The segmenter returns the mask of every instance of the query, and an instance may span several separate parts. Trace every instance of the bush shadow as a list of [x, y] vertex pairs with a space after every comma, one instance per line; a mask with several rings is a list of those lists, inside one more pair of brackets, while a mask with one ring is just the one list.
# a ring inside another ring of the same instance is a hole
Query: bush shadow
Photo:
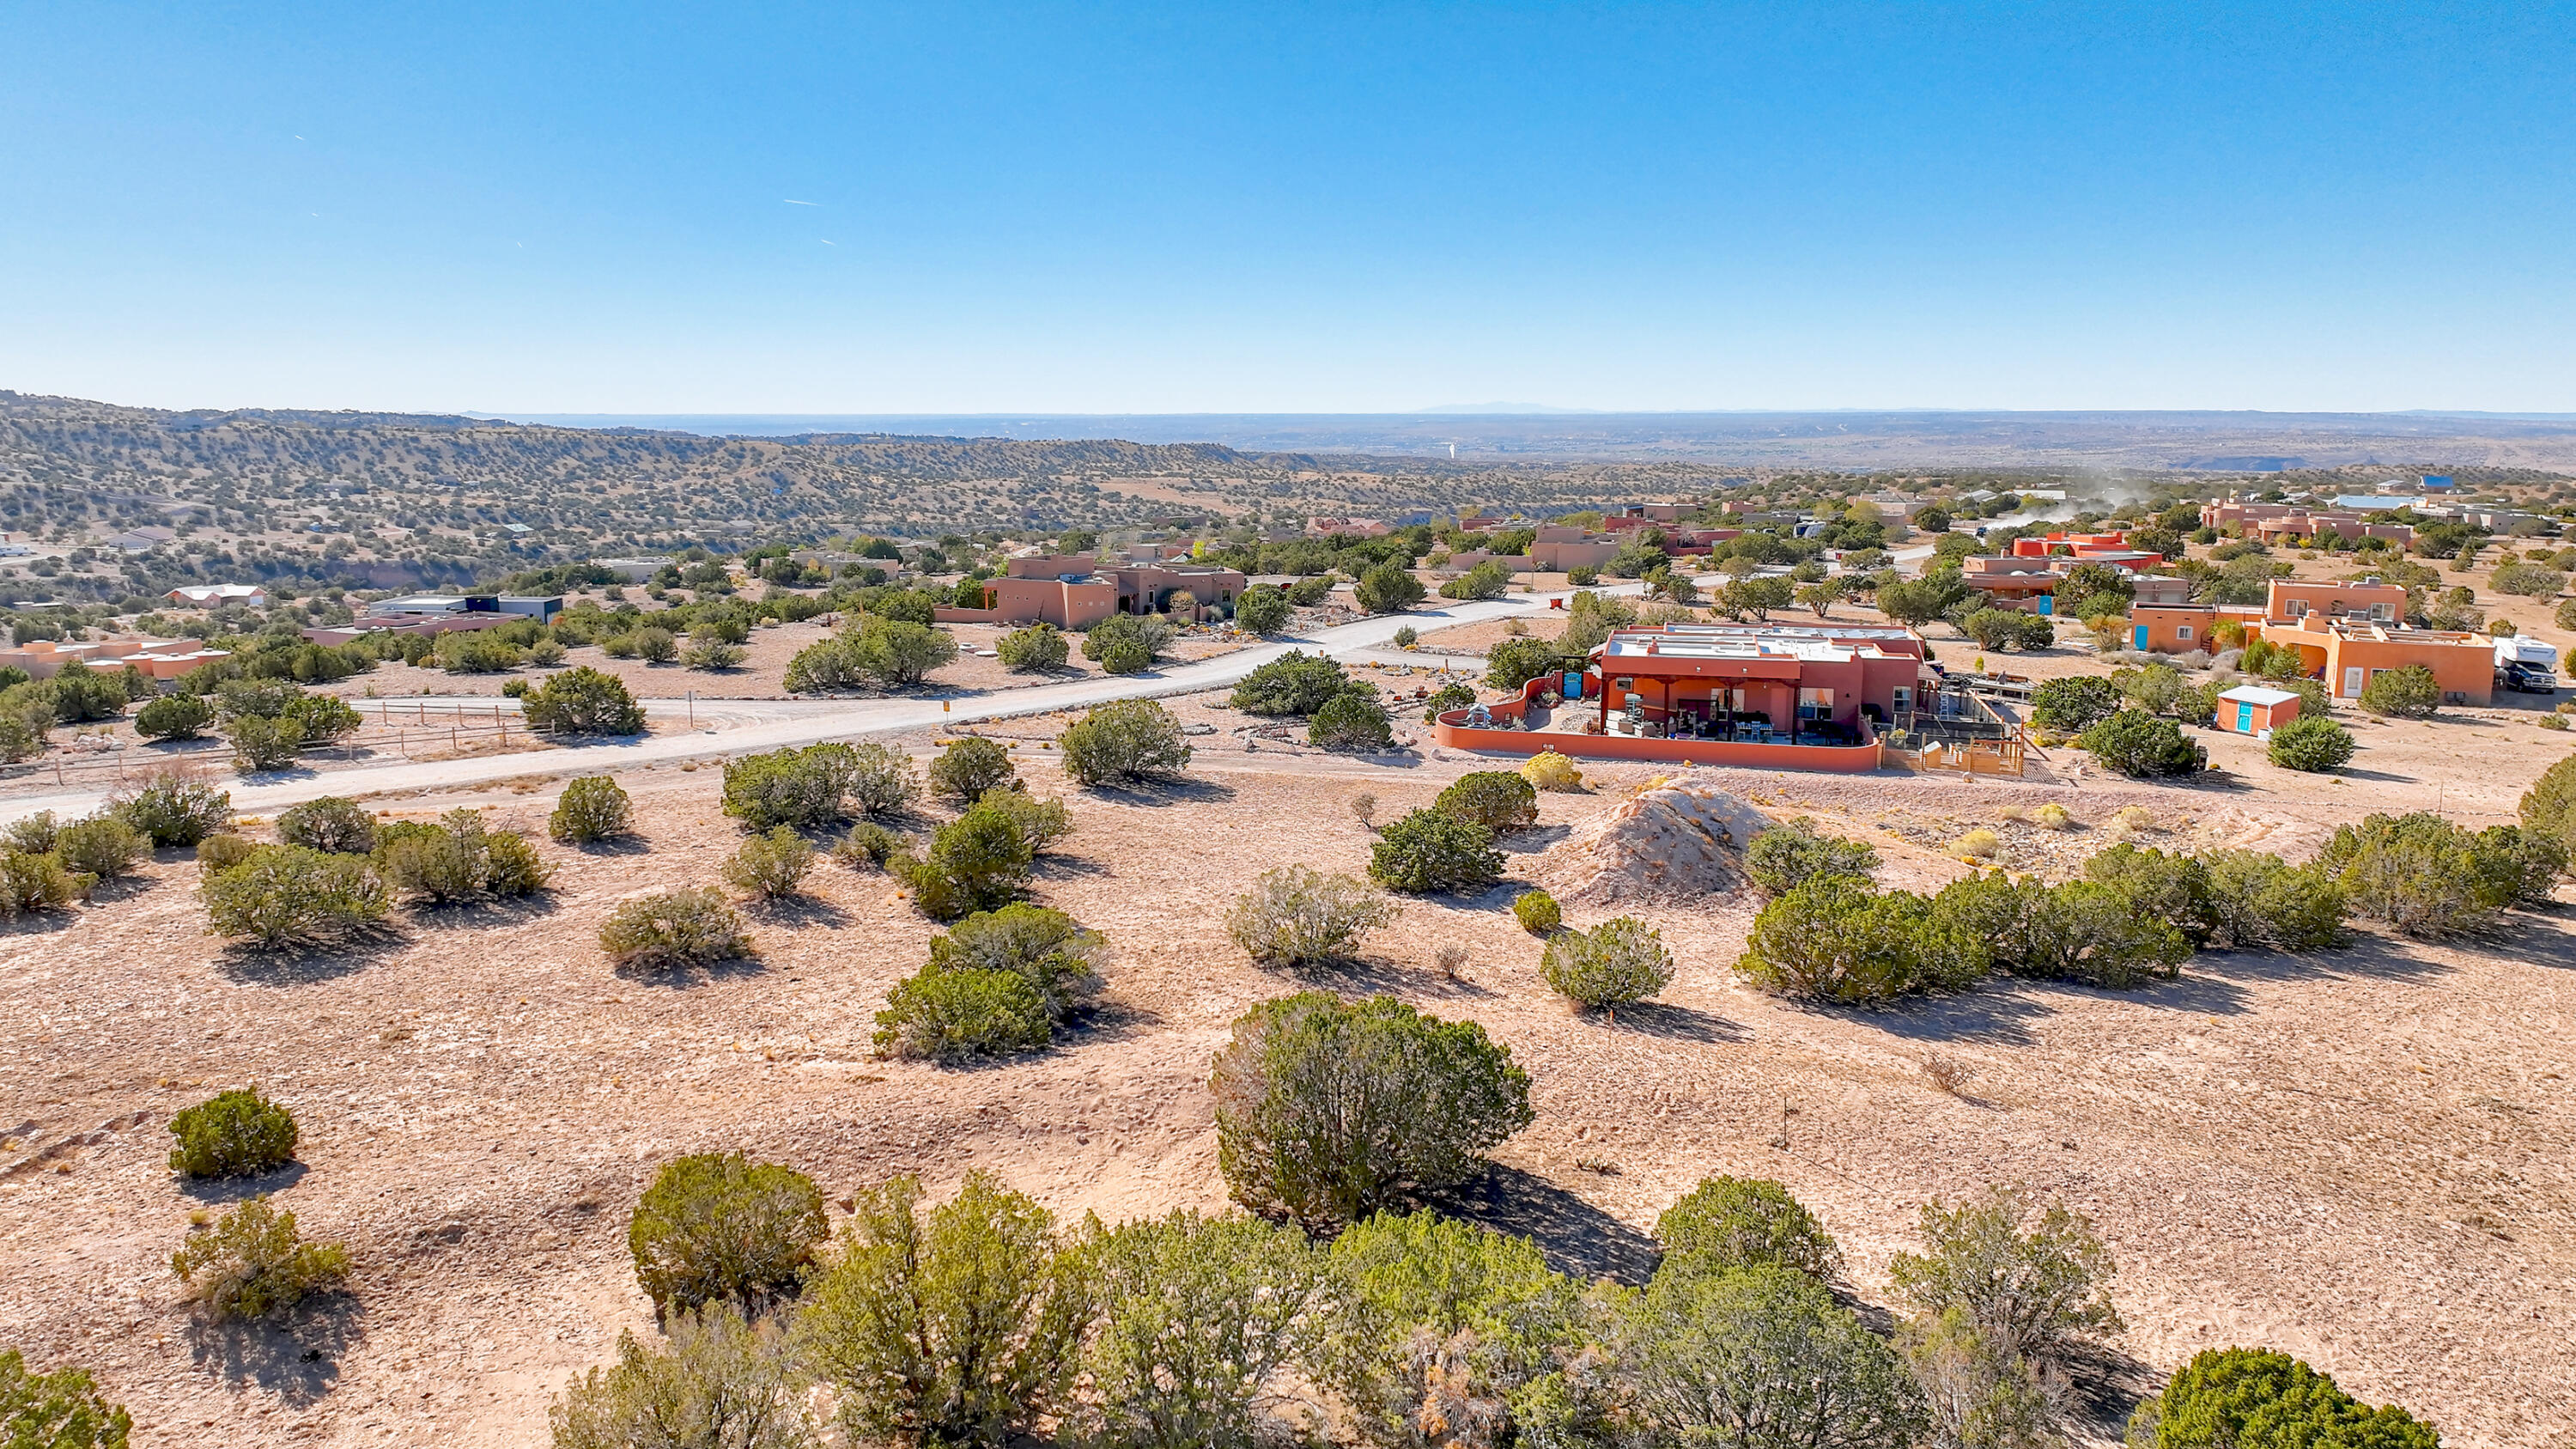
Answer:
[[2157, 1374], [2149, 1365], [2119, 1349], [2104, 1345], [2091, 1345], [2079, 1350], [2066, 1366], [2069, 1391], [2066, 1407], [2070, 1416], [2092, 1439], [2113, 1443], [2123, 1442], [2130, 1420], [2140, 1403], [2157, 1389]]
[[1606, 1277], [1629, 1287], [1642, 1286], [1651, 1276], [1661, 1256], [1655, 1240], [1560, 1186], [1525, 1170], [1493, 1163], [1483, 1176], [1444, 1192], [1426, 1195], [1425, 1205], [1495, 1231], [1525, 1237], [1537, 1243], [1551, 1268], [1588, 1280]]
[[1640, 1001], [1625, 1004], [1608, 1013], [1586, 1012], [1587, 1016], [1604, 1016], [1603, 1025], [1606, 1029], [1637, 1032], [1655, 1037], [1706, 1044], [1733, 1043], [1750, 1039], [1748, 1029], [1728, 1019], [1679, 1004], [1659, 1001]]
[[1362, 954], [1336, 957], [1313, 963], [1288, 973], [1306, 985], [1330, 989], [1339, 994], [1428, 996], [1447, 999], [1492, 997], [1496, 993], [1470, 980], [1445, 974], [1436, 966], [1388, 957]]
[[291, 944], [270, 950], [243, 943], [229, 943], [216, 957], [216, 970], [234, 984], [272, 986], [311, 984], [337, 979], [383, 961], [409, 945], [411, 937], [390, 925], [350, 933], [328, 941]]
[[755, 953], [719, 961], [675, 966], [658, 966], [623, 963], [613, 966], [613, 974], [621, 980], [642, 986], [676, 990], [688, 990], [761, 975], [768, 970], [767, 962]]
[[622, 835], [577, 843], [557, 842], [574, 853], [589, 857], [610, 858], [647, 854], [652, 847], [641, 835]]
[[561, 908], [552, 891], [538, 891], [519, 897], [470, 899], [448, 902], [414, 902], [407, 910], [406, 919], [416, 927], [427, 929], [476, 929], [528, 923], [552, 915]]
[[1166, 779], [1137, 781], [1091, 786], [1087, 793], [1108, 802], [1150, 808], [1193, 803], [1230, 803], [1238, 793], [1230, 784], [1194, 777], [1174, 777]]
[[353, 1292], [338, 1291], [310, 1296], [293, 1311], [277, 1319], [244, 1321], [196, 1315], [185, 1330], [193, 1363], [220, 1376], [228, 1385], [261, 1389], [288, 1404], [301, 1407], [318, 1403], [339, 1384], [341, 1361], [363, 1337], [364, 1304]]
[[[2257, 950], [2208, 951], [2193, 956], [2189, 969], [2203, 979], [2223, 983], [2242, 994], [2233, 982], [2360, 978], [2396, 981], [2419, 980], [2451, 974], [2452, 966], [2412, 953], [2406, 940], [2357, 931], [2347, 947], [2305, 954]], [[2512, 942], [2516, 954], [2529, 953], [2542, 933], [2528, 933]], [[2492, 937], [2469, 937], [2462, 944], [2492, 948], [2498, 944]], [[2564, 933], [2548, 933], [2564, 947]], [[2184, 982], [2195, 980], [2194, 974], [2185, 975]]]
[[180, 1175], [174, 1178], [177, 1191], [185, 1197], [205, 1204], [232, 1204], [282, 1191], [296, 1185], [306, 1176], [309, 1169], [299, 1161], [291, 1161], [261, 1173], [219, 1178], [199, 1178]]
[[104, 903], [113, 904], [134, 900], [157, 888], [160, 882], [156, 877], [130, 873], [98, 882], [88, 898], [92, 904]]
[[1042, 854], [1035, 857], [1032, 863], [1033, 877], [1041, 879], [1068, 877], [1089, 878], [1105, 877], [1114, 873], [1111, 867], [1086, 857], [1051, 854]]
[[80, 912], [67, 909], [34, 909], [0, 920], [0, 937], [46, 935], [66, 930], [80, 922]]
[[1539, 854], [1571, 835], [1572, 827], [1568, 824], [1559, 823], [1534, 826], [1509, 832], [1497, 837], [1496, 846], [1507, 854]]
[[756, 897], [744, 903], [744, 914], [764, 924], [782, 927], [822, 926], [828, 929], [842, 929], [850, 923], [850, 916], [838, 906], [814, 896], [798, 893], [779, 897]]

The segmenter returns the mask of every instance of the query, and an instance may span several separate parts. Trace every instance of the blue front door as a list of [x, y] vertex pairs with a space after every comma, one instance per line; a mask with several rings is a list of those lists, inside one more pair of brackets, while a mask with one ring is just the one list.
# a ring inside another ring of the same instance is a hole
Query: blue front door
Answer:
[[2149, 628], [2145, 625], [2139, 625], [2134, 628], [2134, 648], [2141, 653], [2147, 649], [2149, 638]]
[[2238, 709], [2238, 719], [2237, 728], [2238, 732], [2249, 734], [2253, 733], [2253, 707], [2250, 703], [2240, 702]]

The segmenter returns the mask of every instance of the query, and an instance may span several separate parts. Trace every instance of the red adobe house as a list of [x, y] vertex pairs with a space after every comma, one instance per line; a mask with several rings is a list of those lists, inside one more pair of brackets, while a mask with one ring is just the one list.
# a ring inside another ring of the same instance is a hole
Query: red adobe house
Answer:
[[1850, 746], [1873, 735], [1869, 727], [1910, 712], [1926, 689], [1923, 641], [1912, 630], [1899, 627], [1837, 626], [1797, 627], [1680, 624], [1616, 631], [1595, 653], [1587, 668], [1586, 694], [1597, 694], [1602, 729], [1634, 699], [1645, 722], [1659, 727], [1664, 738]]

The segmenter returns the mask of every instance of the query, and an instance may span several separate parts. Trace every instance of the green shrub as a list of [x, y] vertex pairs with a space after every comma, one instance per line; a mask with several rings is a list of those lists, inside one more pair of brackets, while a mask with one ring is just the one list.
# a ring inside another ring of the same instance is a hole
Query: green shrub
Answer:
[[1757, 832], [1746, 847], [1746, 870], [1756, 883], [1776, 898], [1811, 880], [1832, 876], [1848, 877], [1866, 882], [1880, 863], [1874, 848], [1867, 843], [1824, 834], [1817, 829], [1811, 817], [1802, 816]]
[[789, 827], [782, 826], [744, 842], [719, 868], [723, 879], [731, 886], [763, 898], [777, 899], [796, 894], [814, 862], [817, 853], [801, 834]]
[[1620, 917], [1588, 931], [1565, 930], [1548, 940], [1542, 970], [1552, 989], [1586, 1007], [1614, 1007], [1650, 997], [1670, 982], [1676, 967], [1672, 956], [1663, 944], [1659, 933], [1634, 918]]
[[1143, 673], [1151, 669], [1155, 661], [1153, 651], [1133, 639], [1113, 639], [1103, 646], [1097, 658], [1105, 674], [1116, 676], [1129, 676]]
[[2359, 824], [2340, 827], [2317, 858], [2316, 865], [2339, 883], [2353, 913], [2385, 922], [2403, 934], [2418, 937], [2440, 937], [2483, 930], [2493, 924], [2496, 914], [2515, 902], [2527, 878], [2519, 850], [2499, 850], [2502, 838], [2482, 851], [2479, 837], [2431, 812], [2400, 815], [2372, 814]]
[[996, 643], [996, 654], [1006, 668], [1016, 672], [1044, 672], [1062, 668], [1068, 660], [1070, 647], [1064, 635], [1052, 624], [1041, 623], [1004, 634]]
[[2373, 1409], [2341, 1389], [2332, 1378], [2281, 1352], [2250, 1348], [2206, 1349], [2173, 1375], [2161, 1393], [2144, 1402], [2133, 1420], [2129, 1442], [2143, 1449], [2439, 1449], [2438, 1431], [2395, 1405]]
[[34, 757], [44, 749], [51, 720], [49, 713], [38, 719], [27, 712], [0, 707], [0, 762], [19, 763]]
[[508, 644], [484, 631], [452, 631], [442, 633], [437, 637], [430, 657], [437, 667], [452, 674], [477, 674], [502, 672], [518, 667], [524, 656], [518, 647]]
[[190, 1177], [211, 1178], [257, 1175], [291, 1162], [300, 1134], [288, 1109], [264, 1098], [255, 1087], [225, 1091], [203, 1103], [176, 1113], [167, 1129], [177, 1137], [179, 1145], [170, 1155], [169, 1167]]
[[1533, 1121], [1526, 1073], [1472, 1021], [1446, 1023], [1384, 996], [1350, 1004], [1329, 993], [1311, 992], [1262, 1003], [1235, 1023], [1230, 1043], [1217, 1056], [1210, 1085], [1218, 1128], [1220, 1166], [1235, 1199], [1256, 1213], [1293, 1220], [1315, 1232], [1329, 1231], [1423, 1192], [1454, 1185], [1484, 1167], [1483, 1153]]
[[1335, 696], [1316, 711], [1309, 721], [1308, 743], [1324, 749], [1372, 752], [1386, 750], [1393, 741], [1392, 725], [1386, 710], [1370, 692], [1352, 691]]
[[2331, 771], [2351, 761], [2357, 747], [2349, 730], [2327, 718], [2304, 715], [2273, 731], [2267, 750], [2267, 759], [2275, 766], [2309, 772]]
[[380, 828], [373, 857], [379, 877], [400, 894], [440, 904], [480, 898], [520, 896], [542, 889], [552, 872], [516, 832], [488, 832], [478, 811], [462, 808], [448, 812], [437, 825], [400, 821]]
[[1244, 630], [1257, 635], [1269, 635], [1277, 633], [1289, 623], [1294, 608], [1288, 594], [1275, 586], [1256, 585], [1246, 589], [1236, 602], [1235, 623]]
[[1053, 1025], [1043, 997], [1027, 978], [1010, 971], [942, 968], [932, 965], [898, 982], [888, 993], [888, 1006], [876, 1016], [875, 1048], [885, 1056], [946, 1061], [976, 1056], [999, 1056], [1041, 1050], [1051, 1042]]
[[1265, 1440], [1261, 1413], [1274, 1376], [1315, 1356], [1333, 1298], [1324, 1257], [1293, 1229], [1239, 1216], [1210, 1217], [1176, 1211], [1167, 1218], [1133, 1220], [1103, 1233], [1094, 1223], [1078, 1251], [1094, 1314], [1082, 1358], [1082, 1375], [1093, 1389], [1074, 1407], [1074, 1442], [1151, 1449], [1249, 1449]]
[[212, 932], [268, 949], [339, 935], [381, 920], [389, 908], [388, 892], [364, 860], [293, 846], [257, 847], [238, 863], [212, 872], [201, 885]]
[[2135, 709], [2123, 709], [2095, 723], [2084, 731], [2077, 741], [2103, 767], [2136, 779], [2196, 773], [2207, 766], [2206, 749], [2186, 739], [2175, 722]]
[[578, 844], [626, 836], [632, 833], [633, 807], [629, 795], [607, 775], [576, 777], [566, 785], [548, 819], [548, 835], [560, 842]]
[[199, 739], [214, 718], [215, 710], [202, 697], [184, 692], [157, 697], [145, 704], [135, 717], [136, 732], [143, 738], [179, 741]]
[[859, 1194], [827, 1268], [809, 1285], [795, 1331], [802, 1359], [832, 1392], [838, 1427], [847, 1441], [998, 1447], [1037, 1428], [1058, 1409], [1068, 1391], [1090, 1307], [1077, 1262], [1063, 1250], [1047, 1210], [980, 1171], [970, 1172], [955, 1198], [924, 1212], [919, 1180], [907, 1177]]
[[1841, 1449], [1904, 1449], [1923, 1441], [1922, 1400], [1896, 1353], [1811, 1275], [1779, 1268], [1752, 1268], [1732, 1273], [1657, 1275], [1645, 1292], [1624, 1304], [1615, 1350], [1620, 1398], [1642, 1441], [1656, 1444], [1833, 1445]]
[[2552, 764], [2520, 799], [2518, 806], [2519, 819], [2524, 828], [2549, 835], [2572, 848], [2576, 848], [2576, 755], [2569, 755]]
[[830, 852], [835, 860], [849, 866], [866, 865], [882, 869], [904, 849], [902, 838], [878, 822], [862, 820], [853, 824]]
[[1659, 1217], [1654, 1233], [1666, 1252], [1656, 1276], [1680, 1273], [1713, 1274], [1760, 1268], [1790, 1269], [1829, 1283], [1842, 1273], [1840, 1248], [1818, 1219], [1776, 1181], [1721, 1176], [1704, 1180]]
[[75, 899], [84, 898], [96, 883], [95, 876], [67, 871], [57, 856], [12, 851], [0, 855], [0, 918], [13, 917], [31, 911], [62, 906]]
[[172, 1260], [172, 1271], [186, 1286], [188, 1298], [219, 1319], [255, 1319], [292, 1308], [309, 1296], [336, 1288], [350, 1269], [344, 1245], [303, 1241], [293, 1214], [274, 1211], [264, 1195], [246, 1200], [204, 1229], [193, 1233]]
[[2218, 928], [2206, 862], [2192, 856], [2140, 847], [2123, 842], [2100, 851], [2085, 862], [2085, 879], [2115, 889], [2127, 902], [2133, 915], [2172, 925], [2194, 946], [2208, 945]]
[[223, 827], [230, 817], [230, 794], [175, 770], [156, 773], [136, 788], [112, 801], [110, 808], [115, 815], [150, 839], [156, 847], [194, 845]]
[[364, 855], [373, 852], [377, 830], [372, 816], [362, 807], [343, 797], [323, 797], [291, 807], [279, 815], [276, 826], [281, 842], [334, 854]]
[[615, 965], [650, 971], [672, 971], [746, 957], [753, 949], [739, 915], [718, 891], [703, 888], [672, 890], [630, 900], [617, 907], [600, 928], [600, 944]]
[[1983, 936], [1952, 921], [1929, 900], [1906, 891], [1878, 892], [1851, 876], [1828, 875], [1812, 878], [1768, 903], [1759, 914], [1733, 970], [1760, 988], [1778, 994], [1853, 1004], [1878, 1004], [1921, 991], [1964, 988], [1982, 977], [1990, 967]]
[[0, 831], [0, 848], [30, 854], [49, 854], [55, 847], [61, 826], [51, 810], [40, 810], [13, 822]]
[[1111, 702], [1091, 709], [1082, 720], [1067, 728], [1058, 742], [1065, 773], [1086, 787], [1129, 782], [1171, 775], [1187, 767], [1192, 749], [1183, 739], [1178, 719], [1159, 703], [1142, 699]]
[[1580, 1284], [1550, 1269], [1535, 1242], [1427, 1212], [1375, 1215], [1341, 1232], [1326, 1254], [1337, 1297], [1318, 1377], [1354, 1410], [1365, 1443], [1418, 1445], [1417, 1428], [1428, 1414], [1437, 1423], [1474, 1425], [1465, 1442], [1482, 1444], [1582, 1442], [1545, 1433], [1566, 1426], [1582, 1379], [1599, 1377], [1604, 1365], [1581, 1351], [1596, 1340], [1596, 1318]]
[[2115, 1271], [2111, 1256], [2088, 1219], [2058, 1203], [2036, 1216], [2018, 1194], [2000, 1187], [1954, 1209], [1935, 1199], [1920, 1209], [1924, 1254], [1897, 1253], [1888, 1270], [1897, 1295], [1931, 1314], [1954, 1309], [1965, 1315], [1983, 1338], [2007, 1354], [2037, 1362], [2065, 1362], [2123, 1329], [2108, 1291]]
[[2030, 691], [2030, 723], [2065, 732], [2084, 730], [2120, 711], [2120, 689], [2101, 676], [2076, 676], [2072, 678], [2056, 678]]
[[245, 837], [231, 834], [211, 835], [197, 845], [195, 855], [202, 876], [228, 869], [249, 859], [261, 846]]
[[50, 701], [55, 721], [68, 724], [110, 719], [121, 715], [130, 701], [123, 681], [118, 674], [92, 668], [79, 659], [67, 660], [54, 677], [39, 686]]
[[305, 740], [302, 724], [295, 720], [243, 714], [230, 720], [223, 727], [224, 735], [233, 748], [232, 759], [237, 770], [245, 772], [271, 771], [289, 768], [298, 762]]
[[1387, 889], [1417, 894], [1481, 892], [1501, 879], [1503, 856], [1493, 846], [1493, 834], [1481, 825], [1435, 809], [1417, 809], [1388, 826], [1373, 845], [1369, 875]]
[[646, 726], [644, 711], [625, 684], [614, 676], [587, 666], [579, 666], [551, 677], [522, 695], [522, 716], [532, 729], [575, 735], [629, 736], [644, 733]]
[[2377, 670], [2370, 675], [2356, 701], [2364, 711], [2378, 716], [2417, 719], [2430, 718], [2439, 709], [2442, 693], [2437, 678], [2429, 667], [2419, 665], [2402, 668]]
[[1236, 685], [1229, 699], [1232, 707], [1246, 713], [1265, 716], [1309, 716], [1354, 687], [1342, 667], [1330, 658], [1292, 649], [1277, 659], [1258, 666]]
[[1103, 939], [1062, 912], [1020, 902], [965, 917], [930, 943], [929, 965], [947, 971], [975, 970], [1007, 972], [1021, 976], [1035, 988], [1049, 1019], [1060, 1020], [1098, 986], [1097, 963], [1105, 947]]
[[1018, 776], [1011, 754], [1001, 743], [979, 736], [968, 735], [951, 740], [934, 758], [927, 773], [930, 789], [939, 796], [962, 804], [982, 797], [987, 792], [1017, 783]]
[[572, 1380], [550, 1410], [553, 1449], [634, 1449], [643, 1445], [706, 1446], [710, 1449], [810, 1449], [815, 1442], [802, 1400], [802, 1386], [786, 1348], [784, 1334], [773, 1319], [751, 1323], [728, 1305], [713, 1305], [698, 1312], [666, 1314], [667, 1347], [647, 1350], [628, 1332], [621, 1331], [615, 1364], [591, 1369]]
[[986, 791], [977, 802], [979, 806], [1008, 816], [1030, 846], [1033, 854], [1044, 855], [1054, 843], [1072, 832], [1073, 824], [1069, 809], [1061, 800], [1037, 800], [1018, 787], [1002, 787]]
[[103, 814], [60, 827], [53, 854], [68, 871], [106, 881], [128, 875], [137, 861], [149, 852], [150, 843], [143, 835], [112, 815]]
[[1437, 722], [1438, 714], [1471, 706], [1476, 702], [1476, 691], [1468, 685], [1453, 681], [1433, 692], [1423, 703], [1424, 712], [1423, 719], [1426, 724]]
[[0, 1351], [0, 1443], [15, 1449], [127, 1449], [132, 1423], [129, 1411], [103, 1397], [89, 1372], [69, 1367], [48, 1374], [29, 1374], [19, 1350]]
[[2222, 850], [2204, 857], [2212, 918], [2215, 923], [2214, 941], [2239, 947], [2296, 952], [2320, 950], [2341, 944], [2345, 938], [2346, 892], [2338, 878], [2318, 866], [2291, 867], [2275, 855], [2242, 850]]
[[1484, 684], [1491, 688], [1518, 692], [1530, 680], [1555, 669], [1560, 658], [1565, 657], [1561, 644], [1537, 638], [1523, 637], [1502, 639], [1489, 648]]
[[1549, 936], [1562, 926], [1562, 912], [1558, 902], [1547, 891], [1534, 889], [1517, 896], [1513, 903], [1515, 918], [1527, 933], [1542, 937]]
[[1536, 824], [1538, 816], [1535, 787], [1515, 771], [1480, 771], [1467, 773], [1442, 790], [1431, 808], [1478, 824], [1498, 835]]
[[[678, 637], [669, 630], [658, 627], [644, 627], [635, 630], [627, 637], [634, 656], [655, 664], [671, 662], [679, 653]], [[797, 687], [790, 683], [790, 689]]]
[[1998, 872], [1951, 883], [1936, 902], [1940, 913], [1969, 935], [1986, 943], [1992, 967], [2037, 979], [2073, 979], [2113, 989], [2132, 988], [2153, 977], [2171, 977], [2191, 953], [2191, 940], [2172, 922], [2140, 916], [2124, 889], [2087, 880], [2047, 886], [2029, 878], [2015, 883]]
[[638, 1282], [662, 1316], [721, 1303], [751, 1315], [797, 1294], [804, 1274], [829, 1234], [821, 1193], [810, 1178], [784, 1165], [753, 1162], [740, 1153], [684, 1156], [665, 1165], [642, 1194], [630, 1220], [628, 1243]]
[[1324, 603], [1329, 598], [1336, 580], [1334, 576], [1329, 573], [1300, 579], [1287, 587], [1286, 594], [1292, 604], [1299, 607], [1310, 607]]
[[938, 829], [922, 858], [902, 872], [921, 910], [935, 920], [952, 920], [976, 911], [993, 909], [1011, 900], [1025, 884], [1031, 872], [1036, 847], [1009, 808], [980, 801], [953, 822]]
[[723, 788], [724, 813], [741, 821], [745, 828], [760, 833], [783, 825], [801, 829], [822, 829], [850, 814], [850, 794], [859, 763], [856, 751], [847, 744], [828, 743], [746, 756], [726, 763]]
[[1388, 563], [1369, 570], [1358, 579], [1354, 592], [1354, 601], [1364, 612], [1381, 615], [1404, 611], [1425, 598], [1426, 588], [1409, 570], [1395, 563]]
[[1369, 884], [1348, 876], [1326, 874], [1293, 864], [1257, 876], [1252, 888], [1238, 896], [1225, 921], [1229, 937], [1259, 966], [1274, 969], [1300, 969], [1349, 957], [1363, 933], [1390, 924], [1399, 909]]

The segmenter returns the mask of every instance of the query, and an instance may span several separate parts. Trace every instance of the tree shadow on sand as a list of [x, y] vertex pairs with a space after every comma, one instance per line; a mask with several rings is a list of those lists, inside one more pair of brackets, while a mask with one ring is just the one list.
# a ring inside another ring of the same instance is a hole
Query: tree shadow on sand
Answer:
[[269, 986], [305, 985], [334, 980], [376, 964], [403, 950], [411, 941], [410, 935], [387, 924], [351, 932], [327, 941], [295, 943], [268, 950], [240, 942], [227, 946], [214, 962], [218, 972], [234, 984]]
[[355, 1294], [342, 1291], [311, 1296], [291, 1312], [272, 1319], [243, 1321], [200, 1315], [191, 1319], [185, 1333], [193, 1363], [220, 1376], [230, 1386], [255, 1388], [275, 1395], [281, 1402], [300, 1407], [316, 1404], [338, 1385], [341, 1361], [363, 1337], [364, 1304]]
[[1237, 794], [1233, 787], [1222, 782], [1196, 777], [1172, 777], [1092, 786], [1087, 793], [1107, 803], [1151, 808], [1194, 803], [1229, 803]]
[[1637, 1033], [1671, 1040], [1710, 1044], [1740, 1042], [1749, 1038], [1749, 1030], [1731, 1020], [1681, 1004], [1658, 1001], [1639, 1001], [1620, 1005], [1613, 1011], [1586, 1011], [1585, 1016], [1607, 1029]]
[[201, 1178], [175, 1174], [175, 1185], [181, 1194], [200, 1203], [230, 1205], [279, 1192], [298, 1184], [307, 1174], [308, 1168], [299, 1161], [290, 1161], [268, 1171], [225, 1178]]
[[1651, 1237], [1543, 1178], [1516, 1167], [1493, 1163], [1486, 1174], [1448, 1191], [1426, 1196], [1426, 1206], [1495, 1231], [1530, 1238], [1539, 1246], [1551, 1268], [1588, 1280], [1605, 1276], [1628, 1286], [1643, 1286], [1660, 1260], [1660, 1249]]

